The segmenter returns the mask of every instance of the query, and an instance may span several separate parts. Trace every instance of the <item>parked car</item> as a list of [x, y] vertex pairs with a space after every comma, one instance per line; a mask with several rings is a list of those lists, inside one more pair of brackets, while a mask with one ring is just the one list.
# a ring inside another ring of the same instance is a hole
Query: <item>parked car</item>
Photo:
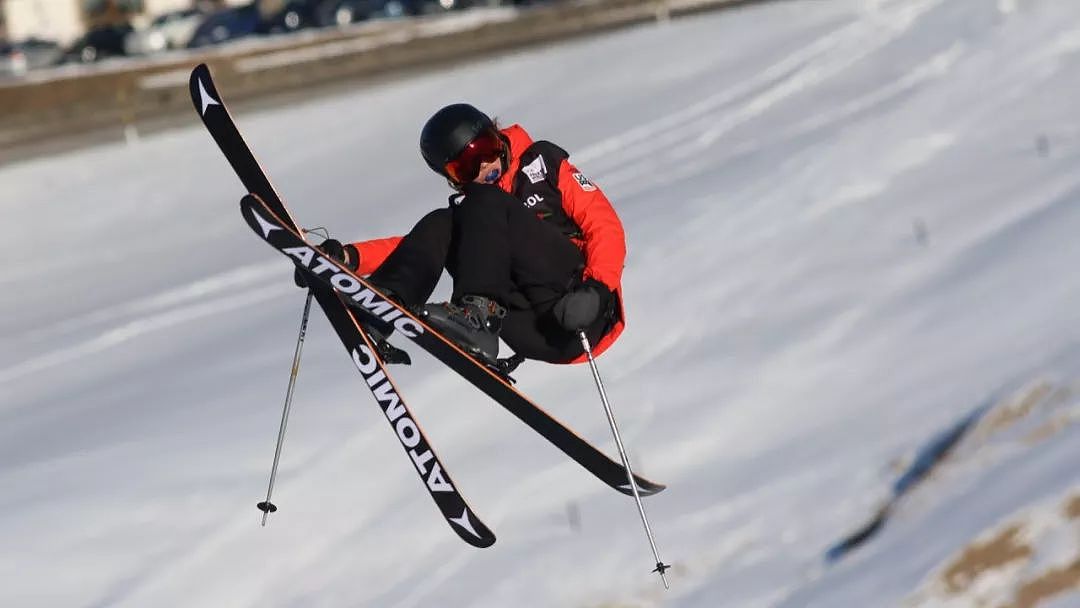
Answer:
[[321, 0], [278, 0], [274, 2], [266, 2], [260, 16], [259, 32], [264, 34], [290, 32], [318, 25], [316, 17]]
[[339, 26], [343, 26], [358, 21], [362, 20], [356, 6], [361, 0], [327, 0], [318, 4], [316, 8], [315, 15], [316, 24], [320, 27]]
[[63, 54], [61, 47], [55, 42], [34, 38], [29, 38], [23, 41], [12, 43], [0, 42], [0, 77], [21, 75], [30, 70], [55, 64]]
[[100, 60], [108, 57], [125, 55], [124, 39], [133, 31], [133, 27], [127, 23], [101, 26], [90, 30], [67, 49], [64, 54], [63, 61], [68, 61], [88, 63]]
[[187, 45], [190, 48], [207, 46], [256, 34], [259, 30], [261, 21], [259, 11], [255, 4], [250, 4], [224, 9], [214, 13], [205, 18], [196, 29]]
[[168, 12], [155, 17], [147, 27], [130, 33], [125, 40], [125, 50], [129, 55], [148, 54], [176, 48], [184, 48], [193, 37], [196, 30], [206, 17], [204, 13], [196, 9]]
[[434, 2], [437, 7], [437, 0], [328, 0], [321, 5], [318, 10], [318, 21], [320, 26], [344, 25], [375, 18], [391, 18], [420, 15], [430, 10], [429, 4]]

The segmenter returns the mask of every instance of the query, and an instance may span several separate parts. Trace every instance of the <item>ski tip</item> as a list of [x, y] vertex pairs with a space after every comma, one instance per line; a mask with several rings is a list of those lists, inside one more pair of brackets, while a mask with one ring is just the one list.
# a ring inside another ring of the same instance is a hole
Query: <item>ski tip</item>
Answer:
[[[454, 529], [462, 540], [476, 548], [488, 548], [495, 544], [496, 538], [493, 532], [477, 519], [464, 529], [456, 526]], [[448, 518], [451, 521], [461, 527], [461, 520], [457, 518]]]
[[[666, 489], [665, 485], [657, 483], [635, 476], [639, 495], [643, 497], [655, 495]], [[630, 496], [634, 495], [633, 489], [628, 482], [614, 489], [625, 495]]]
[[189, 87], [193, 92], [197, 92], [198, 90], [199, 83], [211, 80], [208, 66], [204, 63], [200, 63], [193, 68], [189, 77]]
[[199, 64], [192, 70], [189, 80], [189, 91], [194, 107], [199, 115], [206, 120], [208, 110], [213, 107], [223, 110], [224, 106], [217, 92], [209, 69], [206, 64]]
[[272, 213], [264, 199], [257, 194], [249, 192], [242, 197], [240, 203], [241, 207], [250, 207], [254, 208], [261, 207]]
[[639, 483], [639, 491], [641, 491], [642, 495], [649, 496], [657, 494], [666, 489], [666, 485], [651, 482], [647, 482], [644, 486]]
[[486, 548], [492, 546], [496, 539], [494, 533], [466, 506], [462, 506], [462, 515], [455, 517], [444, 511], [448, 522], [454, 524], [452, 527], [462, 540], [478, 548]]

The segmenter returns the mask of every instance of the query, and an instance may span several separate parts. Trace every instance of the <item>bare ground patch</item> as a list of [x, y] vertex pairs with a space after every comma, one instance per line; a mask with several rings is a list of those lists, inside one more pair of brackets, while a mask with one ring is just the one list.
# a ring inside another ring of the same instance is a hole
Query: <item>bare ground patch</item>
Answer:
[[1018, 523], [1007, 528], [987, 541], [974, 543], [968, 546], [954, 562], [948, 567], [943, 575], [947, 590], [954, 594], [966, 591], [979, 575], [990, 570], [995, 570], [1012, 562], [1029, 558], [1032, 554], [1031, 548], [1019, 538], [1022, 528]]
[[[972, 542], [942, 567], [930, 595], [921, 594], [920, 601], [933, 603], [933, 597], [971, 600], [971, 605], [999, 608], [1036, 608], [1066, 595], [1080, 593], [1080, 492], [1074, 492], [1050, 508], [1045, 507], [1024, 513], [1001, 525], [999, 529]], [[1072, 548], [1068, 554], [1039, 555], [1055, 538]]]

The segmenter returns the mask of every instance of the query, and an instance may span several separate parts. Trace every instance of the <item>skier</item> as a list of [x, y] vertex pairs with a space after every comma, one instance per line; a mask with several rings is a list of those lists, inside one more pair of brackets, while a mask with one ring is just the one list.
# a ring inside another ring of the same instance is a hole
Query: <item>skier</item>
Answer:
[[[426, 321], [471, 354], [489, 362], [497, 360], [500, 336], [514, 351], [516, 356], [556, 363], [577, 363], [587, 360], [577, 332], [584, 330], [595, 356], [607, 349], [621, 333], [624, 323], [620, 286], [626, 250], [622, 224], [603, 192], [570, 163], [567, 151], [548, 141], [534, 141], [519, 124], [501, 129], [490, 117], [471, 105], [460, 103], [441, 108], [423, 126], [420, 141], [421, 154], [431, 169], [445, 178], [454, 191], [449, 206], [432, 211], [421, 218], [407, 235], [345, 244], [330, 238], [319, 247], [371, 282], [387, 296], [418, 312]], [[448, 302], [426, 304], [445, 268], [453, 279], [453, 294]], [[385, 345], [386, 329], [368, 325], [367, 330]]]

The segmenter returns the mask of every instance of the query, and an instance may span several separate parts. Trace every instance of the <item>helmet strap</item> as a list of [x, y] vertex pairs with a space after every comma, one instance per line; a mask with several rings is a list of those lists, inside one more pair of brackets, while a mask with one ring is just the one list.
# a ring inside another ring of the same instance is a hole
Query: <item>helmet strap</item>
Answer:
[[500, 132], [496, 131], [497, 136], [503, 144], [502, 152], [500, 156], [503, 175], [509, 170], [509, 159], [508, 161], [510, 146], [509, 139]]

